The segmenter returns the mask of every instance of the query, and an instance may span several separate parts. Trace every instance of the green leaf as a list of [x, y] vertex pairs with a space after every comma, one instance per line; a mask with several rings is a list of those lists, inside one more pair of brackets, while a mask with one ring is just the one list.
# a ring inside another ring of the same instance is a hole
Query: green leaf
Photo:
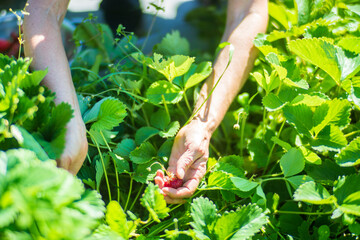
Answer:
[[302, 184], [307, 182], [314, 181], [313, 178], [310, 177], [306, 175], [296, 175], [298, 176], [294, 176], [286, 178], [294, 188], [294, 189], [298, 189]]
[[166, 77], [168, 81], [172, 82], [173, 79], [179, 76], [181, 76], [185, 74], [190, 68], [192, 64], [195, 60], [195, 58], [182, 55], [175, 55], [165, 60], [161, 54], [154, 53], [154, 59], [151, 64], [147, 65], [151, 68], [161, 73]]
[[343, 212], [349, 214], [360, 216], [360, 175], [358, 174], [352, 174], [354, 175], [344, 176], [337, 181], [334, 187], [334, 195], [337, 199], [337, 203], [339, 206], [338, 208]]
[[357, 165], [360, 163], [360, 137], [357, 137], [357, 138], [350, 142], [350, 144], [345, 147], [336, 157], [336, 161], [340, 166], [345, 167], [349, 167]]
[[318, 95], [302, 94], [296, 97], [291, 101], [291, 105], [293, 106], [301, 104], [304, 104], [310, 107], [317, 107], [326, 102], [327, 99], [324, 99], [324, 97]]
[[161, 109], [158, 110], [158, 111], [151, 115], [150, 120], [150, 122], [152, 126], [161, 130], [163, 130], [169, 125], [170, 121], [170, 117], [165, 110]]
[[253, 138], [250, 142], [248, 146], [248, 151], [249, 149], [250, 155], [252, 160], [257, 163], [258, 167], [263, 167], [266, 165], [268, 156], [269, 154], [269, 150], [266, 144], [263, 140], [257, 138]]
[[305, 165], [304, 157], [301, 151], [301, 150], [295, 148], [291, 148], [288, 152], [283, 155], [280, 160], [280, 166], [283, 172], [284, 172], [284, 176], [287, 177], [295, 175], [303, 170]]
[[[103, 157], [104, 165], [104, 167], [103, 167], [101, 159], [98, 159], [95, 164], [96, 175], [95, 177], [97, 189], [98, 191], [100, 188], [101, 181], [104, 174], [104, 170], [105, 172], [108, 167], [110, 162], [109, 160], [111, 159], [108, 157]], [[104, 169], [105, 166], [105, 171]]]
[[119, 174], [121, 174], [125, 172], [130, 172], [130, 167], [129, 162], [120, 156], [119, 156], [112, 152], [109, 152], [109, 154], [115, 162], [116, 166], [116, 169]]
[[360, 16], [360, 4], [351, 4], [346, 5], [349, 10], [355, 13]]
[[272, 141], [280, 146], [285, 150], [288, 151], [292, 148], [290, 144], [279, 139], [278, 137], [274, 136], [271, 139]]
[[298, 0], [294, 1], [296, 2], [298, 18], [298, 26], [303, 25], [309, 22], [310, 21], [311, 5], [311, 1], [309, 0]]
[[130, 160], [135, 163], [139, 164], [143, 164], [148, 162], [152, 160], [153, 157], [156, 157], [156, 150], [151, 143], [147, 142], [144, 142], [138, 147], [130, 153]]
[[252, 73], [252, 75], [260, 86], [264, 89], [267, 94], [278, 87], [280, 83], [280, 79], [277, 75], [277, 73], [276, 71], [272, 71], [270, 76], [267, 71], [264, 68], [264, 75], [258, 72]]
[[165, 56], [182, 55], [189, 55], [190, 53], [190, 45], [186, 38], [182, 38], [180, 35], [179, 31], [175, 30], [177, 31], [172, 31], [171, 33], [167, 33], [160, 43], [154, 46], [154, 51]]
[[268, 6], [269, 8], [269, 15], [280, 23], [285, 29], [289, 29], [289, 22], [291, 21], [291, 17], [285, 6], [281, 4], [277, 3], [269, 2]]
[[193, 220], [190, 224], [194, 229], [198, 238], [202, 239], [211, 239], [213, 230], [217, 216], [217, 211], [216, 207], [214, 203], [208, 199], [203, 197], [199, 197], [199, 198], [194, 199], [191, 205], [190, 212], [191, 216]]
[[152, 104], [160, 104], [164, 103], [164, 99], [167, 104], [173, 104], [177, 103], [182, 100], [183, 95], [183, 91], [178, 87], [173, 84], [166, 81], [159, 81], [152, 83], [150, 87], [148, 88], [146, 92], [146, 96]]
[[35, 135], [36, 140], [42, 145], [44, 149], [48, 154], [51, 159], [59, 159], [63, 151], [65, 146], [65, 142], [66, 126], [72, 117], [73, 111], [71, 108], [70, 104], [65, 103], [61, 103], [52, 109], [51, 116], [38, 131], [42, 134], [40, 135]]
[[136, 225], [131, 221], [127, 221], [125, 212], [119, 204], [118, 202], [114, 201], [110, 201], [107, 207], [106, 217], [106, 221], [109, 226], [112, 230], [116, 232], [125, 239], [127, 239], [130, 237], [130, 233], [136, 228]]
[[135, 141], [136, 145], [139, 145], [146, 141], [152, 137], [156, 135], [161, 131], [157, 129], [152, 127], [144, 126], [146, 127], [142, 127], [136, 131], [135, 137]]
[[208, 77], [212, 72], [212, 63], [210, 62], [203, 62], [198, 65], [196, 67], [196, 65], [191, 68], [189, 72], [188, 72], [184, 75], [184, 79], [185, 87], [184, 85], [185, 90], [186, 90], [198, 84]]
[[230, 178], [235, 187], [239, 189], [240, 191], [247, 192], [252, 190], [258, 186], [259, 184], [257, 182], [249, 181], [248, 179], [237, 177], [232, 177]]
[[323, 39], [312, 38], [310, 39], [304, 39], [292, 41], [288, 44], [290, 50], [305, 60], [315, 65], [323, 70], [331, 76], [335, 80], [338, 85], [340, 85], [340, 82], [353, 75], [360, 71], [360, 56], [355, 55], [348, 52], [343, 51], [342, 49]]
[[322, 162], [321, 158], [315, 153], [306, 148], [302, 146], [301, 145], [299, 149], [303, 152], [302, 153], [305, 159], [308, 163], [320, 165]]
[[268, 221], [268, 217], [264, 214], [263, 210], [254, 204], [251, 205], [243, 206], [235, 211], [225, 212], [216, 222], [215, 229], [214, 227], [216, 239], [230, 239], [243, 240], [248, 239], [255, 235]]
[[152, 161], [150, 161], [144, 164], [140, 164], [136, 165], [135, 171], [133, 176], [135, 181], [145, 184], [154, 179], [157, 170], [158, 170], [162, 168], [158, 165], [160, 164], [152, 164], [157, 160], [155, 159]]
[[313, 204], [319, 204], [317, 205], [326, 204], [331, 204], [335, 201], [334, 200], [329, 193], [322, 185], [318, 184], [313, 181], [310, 181], [303, 184], [295, 191], [294, 196], [294, 200], [297, 201], [301, 201]]
[[345, 37], [341, 38], [337, 44], [337, 45], [346, 50], [355, 53], [360, 54], [360, 37], [355, 37], [351, 36], [349, 37]]
[[272, 93], [267, 94], [262, 100], [263, 105], [265, 106], [268, 111], [276, 111], [282, 108], [286, 103], [282, 102], [279, 98], [279, 97]]
[[149, 183], [141, 199], [140, 198], [141, 204], [141, 205], [145, 207], [149, 212], [150, 215], [154, 221], [159, 222], [161, 218], [162, 219], [168, 216], [169, 214], [170, 209], [166, 206], [166, 202], [163, 195], [160, 192], [160, 190], [158, 186], [153, 184], [154, 183]]
[[232, 176], [232, 174], [224, 172], [225, 171], [217, 171], [213, 172], [209, 175], [208, 180], [207, 188], [214, 189], [233, 190], [235, 190], [236, 189], [231, 180]]
[[114, 150], [113, 148], [113, 152], [118, 155], [122, 157], [129, 157], [130, 153], [136, 148], [136, 144], [134, 140], [132, 139], [126, 138], [128, 139], [123, 139], [120, 143], [119, 142]]
[[12, 134], [18, 142], [20, 146], [21, 147], [35, 152], [37, 156], [40, 160], [45, 161], [49, 159], [49, 157], [42, 147], [41, 146], [29, 132], [23, 128], [19, 126], [11, 125], [11, 130]]
[[310, 143], [312, 148], [316, 150], [321, 152], [328, 151], [334, 151], [338, 152], [339, 150], [347, 145], [347, 139], [339, 128], [339, 127], [332, 125], [328, 125], [319, 133], [317, 137], [313, 139]]
[[180, 128], [180, 123], [177, 121], [173, 121], [175, 122], [171, 122], [167, 128], [163, 131], [160, 132], [159, 135], [160, 136], [163, 138], [169, 138], [174, 137]]
[[313, 126], [313, 122], [312, 117], [313, 119], [313, 113], [310, 107], [306, 105], [302, 104], [298, 104], [300, 105], [292, 106], [288, 106], [288, 105], [283, 108], [284, 115], [289, 123], [293, 124], [299, 133], [309, 137], [311, 137], [311, 135], [310, 130], [311, 130]]

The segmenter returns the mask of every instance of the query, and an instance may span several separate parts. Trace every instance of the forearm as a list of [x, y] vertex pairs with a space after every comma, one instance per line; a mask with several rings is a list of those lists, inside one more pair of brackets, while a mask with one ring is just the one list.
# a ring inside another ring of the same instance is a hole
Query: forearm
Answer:
[[[241, 6], [242, 11], [235, 16], [229, 5], [227, 25], [222, 40], [231, 43], [235, 48], [232, 60], [228, 68], [207, 102], [202, 108], [196, 116], [197, 119], [205, 123], [210, 134], [218, 127], [231, 103], [245, 82], [253, 66], [254, 59], [256, 58], [257, 52], [253, 44], [253, 40], [258, 33], [265, 32], [267, 24], [267, 0], [248, 1], [248, 6]], [[229, 59], [229, 47], [225, 47], [220, 53], [214, 65], [214, 69], [213, 73], [207, 80], [201, 89], [200, 96], [196, 105], [195, 110], [199, 108], [200, 106], [208, 96], [210, 92], [225, 69]]]
[[68, 62], [62, 42], [60, 28], [67, 9], [68, 0], [29, 0], [27, 10], [29, 12], [29, 16], [25, 16], [24, 21], [25, 56], [33, 58], [32, 67], [34, 69], [48, 69], [48, 73], [42, 83], [56, 93], [56, 103], [65, 101], [71, 104], [73, 108], [77, 108], [77, 101], [73, 85]]

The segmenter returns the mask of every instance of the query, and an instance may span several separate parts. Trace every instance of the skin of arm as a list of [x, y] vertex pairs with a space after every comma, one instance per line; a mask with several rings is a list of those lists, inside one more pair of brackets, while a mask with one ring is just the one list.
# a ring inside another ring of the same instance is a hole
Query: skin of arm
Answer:
[[65, 52], [61, 36], [60, 28], [68, 7], [69, 0], [28, 0], [28, 5], [26, 9], [29, 15], [24, 17], [24, 22], [23, 26], [25, 43], [24, 42], [25, 56], [33, 58], [31, 67], [35, 70], [48, 68], [48, 73], [41, 83], [56, 93], [55, 103], [58, 104], [62, 102], [66, 102], [70, 104], [74, 110], [73, 117], [67, 126], [66, 143], [64, 152], [58, 161], [58, 166], [66, 169], [71, 173], [75, 174], [79, 171], [86, 156], [88, 145], [86, 135], [86, 129], [81, 116], [79, 105], [72, 79], [68, 61]]
[[[221, 40], [231, 43], [235, 48], [231, 64], [227, 70], [207, 102], [200, 110], [191, 122], [180, 130], [175, 139], [170, 158], [168, 171], [173, 173], [179, 178], [184, 180], [183, 186], [177, 189], [164, 187], [164, 176], [161, 171], [158, 172], [155, 181], [159, 186], [163, 193], [168, 203], [183, 203], [184, 199], [192, 196], [206, 172], [206, 164], [209, 154], [209, 145], [211, 136], [221, 122], [230, 105], [247, 79], [248, 75], [252, 68], [257, 52], [252, 42], [258, 33], [262, 33], [266, 31], [268, 19], [268, 4], [267, 0], [228, 0], [226, 29]], [[194, 109], [197, 110], [207, 97], [210, 92], [223, 72], [228, 62], [229, 52], [229, 47], [225, 47], [220, 53], [215, 61], [213, 74], [206, 81], [201, 89], [200, 96], [196, 104]]]

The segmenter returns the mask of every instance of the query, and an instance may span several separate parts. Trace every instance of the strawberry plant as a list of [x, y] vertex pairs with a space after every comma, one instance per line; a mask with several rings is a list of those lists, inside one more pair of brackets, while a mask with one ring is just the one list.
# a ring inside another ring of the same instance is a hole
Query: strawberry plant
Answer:
[[[81, 229], [81, 235], [67, 235], [88, 239], [333, 239], [357, 239], [360, 234], [359, 182], [360, 136], [359, 123], [360, 21], [359, 2], [351, 0], [327, 1], [269, 1], [269, 23], [267, 33], [258, 35], [254, 42], [259, 54], [248, 80], [211, 140], [207, 171], [197, 190], [184, 204], [168, 205], [159, 187], [152, 182], [156, 176], [166, 179], [164, 185], [175, 188], [182, 185], [181, 181], [163, 171], [162, 166], [167, 166], [174, 138], [181, 127], [187, 124], [194, 114], [193, 106], [198, 98], [201, 84], [212, 72], [211, 61], [202, 61], [215, 54], [192, 49], [188, 41], [176, 31], [167, 34], [161, 42], [155, 45], [152, 53], [144, 54], [137, 44], [137, 37], [119, 25], [117, 38], [106, 25], [96, 23], [91, 17], [80, 24], [74, 34], [74, 40], [82, 49], [71, 64], [72, 75], [78, 94], [82, 116], [87, 128], [89, 147], [88, 155], [78, 176], [88, 188], [98, 191], [106, 205], [106, 212], [99, 226], [90, 220], [74, 227]], [[7, 82], [0, 85], [1, 146], [2, 151], [0, 163], [12, 172], [13, 166], [9, 163], [25, 152], [8, 149], [20, 147], [30, 149], [42, 160], [56, 157], [62, 152], [65, 120], [71, 118], [71, 109], [64, 105], [55, 106], [52, 102], [53, 95], [38, 84], [45, 72], [27, 73], [28, 62], [20, 59], [16, 63], [4, 56], [4, 71], [0, 71], [0, 77]], [[224, 11], [208, 7], [199, 10], [202, 15], [213, 16], [214, 24], [207, 17], [205, 22], [195, 22], [204, 38], [209, 35], [205, 30], [223, 22]], [[4, 221], [0, 214], [1, 234], [34, 234], [14, 216], [14, 222]], [[79, 216], [93, 215], [96, 219], [101, 218], [101, 203], [97, 202], [92, 211]], [[94, 203], [95, 195], [89, 196], [79, 187], [78, 199]], [[1, 214], [20, 214], [22, 209], [12, 207]], [[7, 184], [12, 181], [2, 170], [0, 177]], [[70, 200], [64, 208], [78, 208]], [[51, 166], [46, 162], [42, 164], [34, 160], [42, 169]], [[51, 112], [52, 116], [47, 116], [41, 121], [44, 112]], [[9, 203], [0, 197], [0, 206]], [[56, 120], [60, 110], [62, 114], [61, 122]], [[188, 17], [193, 21], [196, 9]], [[19, 165], [19, 169], [34, 165]], [[214, 46], [211, 38], [209, 48]], [[230, 50], [229, 63], [233, 54]]]

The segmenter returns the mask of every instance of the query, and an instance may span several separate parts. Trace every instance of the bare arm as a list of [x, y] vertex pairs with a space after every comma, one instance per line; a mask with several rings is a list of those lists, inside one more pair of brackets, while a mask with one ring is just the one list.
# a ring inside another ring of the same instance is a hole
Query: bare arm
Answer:
[[78, 102], [72, 80], [69, 65], [62, 42], [60, 28], [63, 20], [66, 13], [69, 0], [29, 0], [27, 10], [30, 16], [25, 16], [24, 23], [25, 56], [33, 58], [32, 67], [34, 70], [48, 68], [48, 73], [42, 83], [56, 93], [55, 103], [65, 102], [69, 103], [74, 110], [74, 116], [67, 127], [66, 143], [65, 150], [62, 156], [58, 161], [58, 165], [68, 170], [74, 174], [78, 172], [85, 158], [87, 151], [87, 147], [86, 132], [84, 124], [82, 120]]
[[[228, 7], [226, 28], [222, 40], [229, 42], [235, 47], [233, 58], [229, 67], [210, 97], [208, 101], [200, 110], [193, 120], [187, 125], [180, 130], [175, 139], [170, 158], [168, 170], [176, 174], [178, 178], [184, 179], [183, 187], [177, 189], [164, 187], [164, 180], [160, 172], [154, 181], [159, 185], [163, 192], [168, 203], [181, 203], [183, 198], [190, 197], [195, 191], [201, 179], [205, 175], [206, 169], [206, 164], [209, 153], [209, 145], [211, 136], [221, 122], [231, 103], [245, 82], [252, 67], [257, 53], [252, 42], [258, 33], [265, 32], [267, 25], [268, 18], [267, 7], [267, 0], [228, 0]], [[214, 69], [213, 73], [206, 81], [201, 89], [200, 96], [194, 109], [197, 110], [207, 97], [227, 65], [229, 56], [229, 47], [225, 47], [220, 53], [214, 65]]]

